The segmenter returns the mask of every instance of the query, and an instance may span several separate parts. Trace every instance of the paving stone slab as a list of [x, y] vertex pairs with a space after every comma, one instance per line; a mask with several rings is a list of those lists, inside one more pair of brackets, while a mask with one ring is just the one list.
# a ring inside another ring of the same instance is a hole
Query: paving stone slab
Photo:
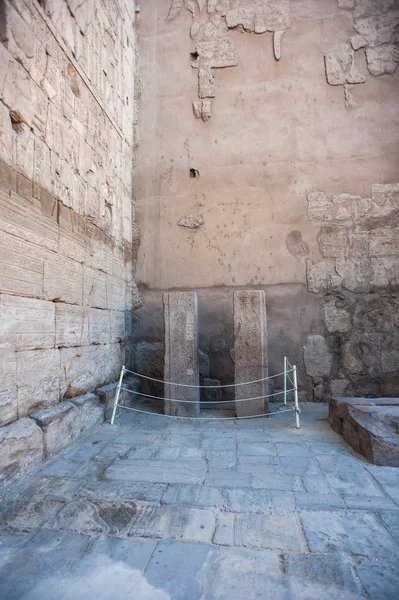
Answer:
[[360, 587], [354, 575], [351, 565], [343, 557], [329, 554], [322, 554], [284, 553], [283, 558], [285, 572], [289, 580], [290, 590], [293, 598], [300, 600], [311, 599], [335, 600], [341, 598], [352, 600], [363, 598]]
[[149, 444], [134, 444], [129, 446], [129, 449], [124, 457], [124, 458], [133, 459], [145, 460], [153, 458], [159, 449], [159, 448]]
[[237, 448], [238, 456], [276, 456], [276, 448], [275, 444], [269, 442], [261, 443], [239, 442]]
[[219, 487], [223, 488], [224, 487], [234, 488], [235, 487], [250, 487], [251, 483], [251, 475], [247, 473], [241, 473], [234, 470], [222, 469], [213, 469], [208, 472], [205, 478], [204, 485], [208, 486]]
[[7, 532], [19, 531], [20, 532], [28, 532], [38, 530], [48, 524], [53, 522], [56, 515], [63, 507], [65, 503], [52, 500], [44, 500], [37, 502], [31, 502], [17, 501], [4, 503], [2, 507], [2, 513], [0, 517], [0, 531]]
[[295, 493], [296, 504], [299, 509], [305, 508], [316, 509], [340, 508], [344, 509], [347, 508], [342, 498], [339, 495], [323, 494]]
[[[3, 567], [0, 571], [0, 597], [9, 600], [18, 600], [25, 598], [32, 600], [41, 600], [52, 597], [66, 599], [65, 590], [61, 591], [58, 586], [64, 577], [67, 581], [73, 566], [87, 549], [91, 541], [90, 537], [66, 532], [53, 532], [46, 529], [34, 535], [30, 535], [22, 547]], [[70, 593], [74, 592], [69, 588]]]
[[244, 463], [240, 462], [237, 466], [237, 472], [241, 474], [247, 474], [259, 479], [262, 480], [273, 474], [278, 473], [278, 465], [276, 462], [277, 457], [263, 457], [265, 460], [260, 463]]
[[59, 512], [55, 520], [53, 529], [70, 531], [79, 533], [102, 534], [121, 536], [127, 536], [130, 527], [138, 512], [137, 505], [134, 501], [120, 500], [112, 501], [97, 499], [92, 499], [80, 498], [66, 504]]
[[311, 474], [313, 475], [306, 475], [301, 478], [305, 491], [318, 494], [331, 494], [331, 490], [329, 487], [325, 476], [323, 475]]
[[240, 548], [219, 548], [216, 558], [213, 562], [211, 574], [206, 568], [198, 575], [203, 587], [203, 594], [200, 600], [231, 600], [237, 598], [244, 598], [251, 600], [266, 598], [272, 600], [289, 600], [287, 578], [282, 575], [278, 553], [267, 550]]
[[333, 493], [350, 495], [353, 496], [373, 496], [371, 497], [383, 496], [382, 492], [365, 469], [363, 472], [332, 472], [326, 473], [327, 482]]
[[321, 469], [324, 473], [335, 472], [333, 471], [347, 472], [351, 473], [354, 472], [358, 472], [363, 473], [364, 469], [364, 463], [352, 456], [334, 456], [324, 455], [317, 457], [317, 461]]
[[375, 515], [366, 512], [346, 511], [325, 511], [301, 510], [300, 516], [310, 552], [342, 552], [371, 557], [388, 558], [399, 557], [399, 547]]
[[386, 564], [371, 564], [366, 559], [362, 559], [356, 569], [362, 585], [366, 592], [370, 600], [397, 600], [399, 585], [399, 573], [397, 566]]
[[206, 486], [192, 485], [170, 485], [162, 497], [161, 504], [176, 504], [182, 506], [223, 509], [225, 506], [226, 501], [224, 496], [219, 488]]
[[225, 450], [216, 450], [212, 449], [205, 452], [205, 458], [209, 467], [213, 468], [226, 469], [234, 467], [236, 463], [236, 453], [233, 451]]
[[152, 554], [153, 554], [158, 542], [151, 540], [144, 540], [122, 539], [110, 536], [104, 536], [91, 541], [90, 546], [83, 556], [79, 558], [78, 565], [76, 565], [74, 571], [83, 574], [93, 568], [96, 568], [96, 564], [100, 555], [113, 561], [115, 566], [122, 563], [124, 567], [144, 571]]
[[202, 461], [204, 458], [204, 451], [192, 448], [177, 446], [175, 447], [170, 447], [162, 448], [156, 452], [155, 460], [161, 460], [178, 461], [176, 462], [185, 461]]
[[210, 543], [212, 538], [214, 522], [214, 516], [213, 511], [194, 508], [188, 508], [179, 506], [169, 505], [156, 506], [152, 505], [144, 505], [140, 506], [135, 519], [130, 528], [129, 535], [135, 537], [166, 539], [174, 539]]
[[399, 517], [398, 513], [386, 512], [380, 512], [379, 515], [383, 522], [385, 526], [394, 539], [399, 543]]
[[164, 591], [170, 600], [199, 600], [203, 598], [200, 577], [200, 572], [209, 564], [209, 570], [217, 554], [216, 548], [210, 545], [186, 542], [170, 541], [160, 541], [150, 560], [145, 573], [146, 578], [151, 585]]
[[300, 477], [293, 475], [276, 474], [269, 474], [263, 477], [254, 476], [252, 482], [252, 487], [264, 489], [285, 491], [300, 492], [305, 491]]
[[381, 467], [372, 465], [368, 465], [366, 468], [370, 473], [378, 482], [382, 488], [395, 502], [399, 504], [399, 469], [391, 467]]
[[238, 458], [238, 465], [260, 465], [267, 466], [271, 465], [278, 466], [279, 462], [277, 456], [265, 455], [239, 455]]
[[[383, 496], [374, 497], [352, 496], [345, 496], [344, 494], [343, 499], [346, 505], [350, 509], [354, 509], [367, 510], [375, 512], [378, 512], [382, 510], [388, 510], [399, 511], [399, 506], [391, 499], [387, 497]], [[399, 514], [397, 514], [397, 518], [399, 519]]]
[[311, 474], [320, 474], [320, 470], [314, 458], [300, 457], [291, 456], [289, 457], [279, 457], [279, 463], [281, 472], [288, 474], [300, 475]]
[[236, 451], [236, 443], [234, 439], [226, 438], [222, 438], [212, 437], [210, 438], [204, 437], [201, 443], [201, 448], [206, 450], [210, 449], [221, 450], [227, 450]]
[[114, 481], [94, 480], [84, 484], [77, 495], [82, 498], [109, 500], [130, 500], [152, 502], [159, 502], [162, 496], [165, 492], [167, 488], [167, 484], [161, 484], [134, 482]]
[[115, 460], [127, 454], [131, 448], [131, 444], [120, 443], [116, 442], [114, 443], [105, 445], [104, 447], [100, 449], [98, 453], [91, 457], [91, 460], [102, 463], [106, 466]]
[[313, 454], [309, 446], [305, 445], [306, 444], [276, 442], [277, 455], [284, 457], [299, 457], [303, 456], [308, 457], [313, 457]]
[[229, 511], [240, 513], [258, 513], [266, 515], [284, 515], [294, 514], [296, 510], [294, 498], [292, 493], [273, 490], [259, 489], [249, 489], [244, 488], [228, 490], [227, 494], [228, 502], [227, 506]]
[[351, 456], [351, 453], [346, 445], [338, 442], [332, 443], [333, 442], [320, 443], [322, 442], [316, 443], [310, 442], [310, 447], [314, 455], [318, 456], [322, 455], [337, 456], [335, 455]]
[[72, 499], [84, 485], [84, 481], [81, 479], [59, 478], [42, 476], [37, 476], [21, 489], [17, 500], [24, 500], [30, 502], [39, 502], [43, 500], [51, 500], [63, 502], [66, 502]]
[[193, 484], [202, 483], [204, 479], [206, 470], [206, 466], [204, 462], [198, 462], [190, 461], [186, 463], [172, 462], [164, 460], [154, 460], [150, 461], [125, 459], [127, 460], [119, 460], [106, 469], [105, 473], [106, 479], [115, 480], [141, 481], [157, 483], [172, 483]]
[[218, 517], [213, 542], [217, 544], [229, 546], [240, 546], [278, 550], [284, 550], [299, 551], [303, 550], [297, 523], [295, 516], [267, 516], [256, 514], [219, 513]]

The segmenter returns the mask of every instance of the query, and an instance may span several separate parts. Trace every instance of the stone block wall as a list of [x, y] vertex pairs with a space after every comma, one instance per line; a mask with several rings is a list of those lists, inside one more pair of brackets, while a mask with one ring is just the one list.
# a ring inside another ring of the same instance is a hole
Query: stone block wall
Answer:
[[399, 395], [398, 251], [399, 77], [399, 1], [393, 0], [238, 0], [168, 1], [148, 0], [142, 4], [139, 67], [145, 73], [140, 108], [140, 128], [146, 132], [140, 144], [135, 175], [138, 223], [143, 234], [138, 256], [137, 279], [144, 291], [145, 306], [141, 309], [138, 342], [159, 348], [162, 341], [162, 291], [194, 290], [198, 293], [200, 346], [211, 358], [210, 376], [229, 384], [233, 379], [233, 293], [241, 289], [264, 289], [267, 297], [270, 374], [281, 372], [284, 354], [298, 365], [300, 385], [307, 399], [326, 400], [332, 395]]
[[140, 87], [136, 72], [138, 10], [134, 1], [122, 0], [0, 0], [0, 425], [6, 425], [66, 398], [73, 398], [115, 380], [122, 364], [128, 364], [133, 324], [131, 312], [141, 301], [133, 278], [138, 239], [135, 217], [132, 179], [135, 149], [138, 142], [136, 105]]

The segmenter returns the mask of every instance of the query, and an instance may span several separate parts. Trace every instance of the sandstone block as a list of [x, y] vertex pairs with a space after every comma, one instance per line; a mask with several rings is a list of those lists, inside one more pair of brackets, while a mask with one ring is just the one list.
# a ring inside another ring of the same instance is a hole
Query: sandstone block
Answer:
[[79, 263], [58, 255], [54, 258], [46, 257], [44, 264], [44, 289], [45, 293], [49, 299], [66, 302], [74, 304], [82, 304], [83, 290], [83, 266]]
[[336, 274], [335, 271], [334, 266], [323, 261], [314, 265], [312, 261], [313, 260], [309, 259], [306, 261], [307, 273], [307, 282], [308, 290], [314, 293], [318, 293], [322, 291], [327, 291], [332, 277]]
[[0, 159], [4, 161], [6, 164], [11, 165], [12, 163], [13, 147], [13, 132], [12, 125], [8, 109], [2, 104], [0, 104]]
[[345, 332], [351, 330], [351, 322], [350, 313], [344, 308], [340, 308], [337, 304], [337, 299], [333, 299], [329, 301], [326, 301], [323, 307], [324, 317], [325, 323], [328, 331], [332, 333], [337, 332]]
[[73, 397], [84, 394], [87, 392], [117, 379], [122, 365], [124, 362], [124, 351], [120, 344], [109, 344], [105, 345], [95, 345], [60, 349], [60, 359], [62, 367], [61, 371], [60, 388], [61, 397]]
[[107, 309], [107, 276], [104, 272], [85, 266], [83, 268], [84, 277], [83, 282], [83, 304], [89, 306], [103, 309]]
[[18, 351], [23, 350], [53, 348], [55, 340], [55, 307], [54, 303], [36, 299], [13, 296], [2, 294], [0, 297], [0, 344], [6, 344]]
[[303, 349], [303, 358], [307, 375], [313, 378], [323, 377], [327, 377], [330, 375], [332, 363], [332, 355], [329, 350], [326, 342], [323, 336], [319, 335], [309, 335]]
[[386, 74], [392, 74], [395, 72], [399, 58], [399, 52], [393, 44], [382, 46], [375, 48], [366, 48], [366, 54], [367, 64], [369, 71], [372, 75], [377, 77]]
[[61, 402], [55, 406], [31, 413], [30, 417], [39, 425], [43, 432], [45, 457], [46, 458], [63, 450], [74, 440], [78, 437], [80, 432], [77, 426], [78, 414], [78, 410], [71, 402]]
[[0, 426], [5, 425], [17, 419], [17, 388], [16, 381], [17, 377], [16, 372], [16, 358], [14, 352], [11, 348], [0, 348]]
[[[163, 294], [164, 310], [165, 338], [164, 380], [169, 382], [199, 386], [198, 341], [198, 314], [197, 297], [194, 292], [172, 292]], [[199, 389], [194, 387], [187, 387], [165, 384], [164, 388], [165, 398], [165, 414], [181, 416], [198, 416], [200, 407], [199, 402]], [[172, 402], [170, 398], [189, 401], [192, 403]]]
[[99, 398], [93, 393], [89, 393], [84, 395], [72, 398], [70, 402], [76, 406], [78, 410], [76, 417], [75, 427], [76, 427], [79, 436], [84, 434], [87, 431], [102, 424], [104, 420], [104, 407], [100, 405]]
[[343, 85], [346, 83], [353, 84], [364, 83], [366, 80], [364, 76], [359, 72], [354, 63], [354, 52], [349, 44], [341, 44], [336, 50], [325, 55], [325, 64], [327, 80], [330, 85]]
[[32, 419], [24, 418], [0, 428], [0, 481], [3, 485], [4, 481], [10, 482], [29, 469], [37, 468], [42, 464], [44, 457], [44, 448], [43, 431]]
[[110, 337], [110, 311], [92, 308], [89, 314], [89, 340], [90, 344], [104, 344], [108, 342]]
[[89, 325], [88, 310], [82, 306], [63, 303], [55, 303], [55, 322], [56, 336], [55, 345], [59, 347], [80, 346], [88, 344], [88, 331]]
[[59, 401], [60, 393], [60, 355], [58, 349], [48, 349], [46, 350], [39, 350], [23, 351], [16, 353], [17, 363], [18, 408], [18, 418], [26, 416], [30, 411], [54, 404]]
[[[234, 292], [235, 377], [235, 384], [257, 380], [266, 379], [268, 375], [267, 322], [266, 313], [266, 304], [264, 291], [251, 290]], [[245, 416], [263, 414], [267, 411], [268, 402], [266, 398], [268, 386], [266, 381], [260, 381], [256, 383], [235, 387], [236, 411], [237, 416]], [[246, 398], [254, 398], [258, 400], [240, 401]]]

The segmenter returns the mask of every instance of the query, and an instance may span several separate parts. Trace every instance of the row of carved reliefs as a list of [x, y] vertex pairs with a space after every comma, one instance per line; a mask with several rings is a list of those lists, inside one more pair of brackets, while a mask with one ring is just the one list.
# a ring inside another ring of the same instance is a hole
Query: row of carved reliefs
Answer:
[[367, 79], [355, 68], [355, 51], [365, 48], [367, 65], [369, 73], [376, 77], [386, 74], [394, 74], [399, 58], [399, 50], [395, 45], [399, 40], [394, 37], [399, 21], [399, 0], [338, 0], [339, 8], [353, 11], [353, 27], [356, 32], [346, 44], [341, 44], [325, 55], [326, 78], [330, 85], [343, 85], [345, 89], [346, 108], [356, 106], [349, 87], [355, 84], [364, 83]]
[[133, 221], [132, 172], [137, 120], [134, 96], [140, 88], [135, 79], [136, 51], [135, 3], [122, 0], [76, 2], [72, 0], [19, 0], [1, 2], [0, 55], [0, 425], [25, 416], [32, 410], [57, 403], [64, 395], [74, 396], [115, 378], [124, 360], [126, 347], [132, 331], [132, 308], [141, 304], [133, 273], [139, 235]]
[[309, 292], [320, 294], [325, 328], [325, 336], [310, 336], [304, 348], [304, 358], [305, 370], [311, 381], [314, 395], [319, 400], [331, 393], [337, 395], [377, 394], [388, 395], [395, 393], [399, 382], [399, 322], [398, 318], [399, 262], [399, 184], [376, 184], [372, 186], [370, 199], [343, 193], [329, 198], [320, 190], [308, 193], [307, 217], [319, 227], [318, 242], [322, 260], [315, 264], [311, 260], [307, 260], [307, 284]]
[[[239, 27], [244, 31], [258, 34], [273, 32], [273, 47], [276, 60], [281, 60], [281, 40], [285, 32], [290, 25], [290, 0], [255, 0], [251, 1], [241, 0], [205, 0], [172, 0], [166, 21], [170, 21], [176, 17], [184, 6], [192, 14], [193, 20], [190, 30], [190, 36], [196, 42], [193, 48], [191, 66], [198, 70], [198, 95], [200, 99], [215, 98], [216, 92], [214, 69], [238, 66], [238, 55], [234, 41], [229, 35], [229, 30]], [[194, 102], [193, 107], [194, 116], [207, 122], [211, 115], [211, 103], [205, 105]]]

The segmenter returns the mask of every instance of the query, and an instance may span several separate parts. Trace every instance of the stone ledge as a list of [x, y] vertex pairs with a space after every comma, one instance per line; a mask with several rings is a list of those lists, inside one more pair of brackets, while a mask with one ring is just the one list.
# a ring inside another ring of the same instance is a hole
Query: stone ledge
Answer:
[[[115, 382], [101, 387], [95, 390], [94, 393], [105, 406], [104, 411], [104, 420], [109, 421], [111, 417], [115, 395], [116, 394], [117, 382]], [[123, 381], [123, 387], [133, 391], [140, 391], [141, 387], [140, 379], [137, 377], [126, 377]], [[120, 402], [128, 406], [134, 406], [136, 394], [131, 394], [125, 391], [121, 392]]]
[[329, 412], [328, 421], [332, 428], [341, 435], [352, 448], [372, 463], [377, 465], [399, 467], [399, 437], [398, 433], [399, 419], [399, 398], [377, 398], [373, 399], [359, 398], [332, 398], [329, 403]]
[[29, 418], [23, 418], [19, 420], [0, 428], [0, 483], [3, 484], [15, 479], [23, 473], [32, 469], [39, 468], [44, 460], [44, 435], [42, 430], [35, 421]]

